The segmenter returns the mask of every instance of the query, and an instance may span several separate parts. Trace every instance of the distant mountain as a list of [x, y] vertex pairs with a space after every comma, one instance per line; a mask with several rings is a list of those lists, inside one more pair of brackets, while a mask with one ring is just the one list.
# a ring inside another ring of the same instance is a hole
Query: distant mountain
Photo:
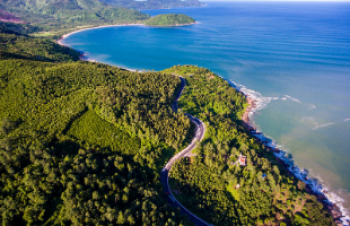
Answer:
[[0, 25], [7, 28], [22, 34], [33, 35], [37, 37], [44, 37], [53, 40], [57, 40], [64, 34], [71, 32], [75, 30], [104, 25], [126, 24], [133, 23], [143, 23], [151, 17], [135, 9], [150, 9], [176, 7], [189, 7], [200, 6], [204, 5], [197, 0], [151, 0], [145, 1], [123, 0], [31, 0], [0, 0]]
[[0, 21], [5, 22], [19, 23], [23, 23], [23, 21], [22, 21], [15, 16], [5, 11], [0, 9]]
[[57, 13], [61, 12], [81, 10], [91, 10], [105, 6], [98, 1], [92, 0], [29, 0], [31, 1], [25, 0], [13, 0], [9, 1], [5, 0], [0, 0], [0, 4], [3, 9], [11, 11], [20, 11], [24, 10], [30, 12], [45, 15], [55, 16]]
[[43, 16], [40, 18], [58, 18], [63, 19], [67, 17], [78, 19], [82, 17], [89, 18], [100, 17], [98, 18], [111, 19], [121, 17], [121, 11], [123, 11], [125, 17], [125, 13], [129, 13], [141, 15], [141, 13], [134, 11], [126, 10], [114, 7], [108, 6], [105, 4], [96, 0], [29, 0], [10, 0], [12, 1], [4, 0], [0, 0], [0, 8], [13, 14], [22, 16], [22, 19], [29, 19], [24, 17], [24, 15], [30, 15]]
[[[41, 31], [42, 33], [38, 35], [55, 39], [59, 38], [62, 34], [78, 29], [95, 26], [116, 24], [129, 23], [135, 23], [150, 18], [150, 16], [135, 10], [118, 7], [109, 6], [97, 0], [10, 0], [0, 0], [0, 4], [1, 14], [4, 21], [15, 18], [22, 23], [30, 24], [31, 28], [30, 29], [35, 32]], [[16, 30], [21, 31], [29, 27], [17, 25]], [[8, 26], [15, 27], [12, 25], [5, 25]], [[23, 32], [27, 34], [32, 32]]]
[[112, 6], [123, 7], [133, 9], [160, 9], [165, 8], [186, 7], [199, 7], [204, 5], [206, 4], [202, 3], [197, 0], [148, 0], [144, 1], [126, 0], [100, 0], [100, 1]]

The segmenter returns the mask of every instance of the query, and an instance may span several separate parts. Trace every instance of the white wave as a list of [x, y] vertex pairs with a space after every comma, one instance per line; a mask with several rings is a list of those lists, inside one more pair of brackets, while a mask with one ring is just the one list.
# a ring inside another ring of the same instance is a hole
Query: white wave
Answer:
[[286, 100], [290, 100], [297, 103], [301, 104], [306, 105], [309, 111], [310, 111], [316, 108], [317, 107], [313, 104], [303, 104], [299, 99], [295, 98], [292, 97], [288, 95], [283, 95], [285, 96], [281, 98], [281, 100], [286, 101]]
[[327, 123], [319, 125], [318, 125], [312, 130], [316, 130], [322, 128], [327, 127], [334, 124], [335, 123]]
[[289, 99], [290, 100], [301, 104], [302, 102], [299, 100], [288, 95], [284, 95], [285, 97], [281, 99], [285, 100]]
[[346, 118], [345, 120], [344, 118], [344, 122], [346, 122], [350, 121], [350, 118]]
[[333, 122], [321, 124], [314, 119], [316, 118], [310, 117], [305, 117], [301, 119], [300, 122], [303, 122], [309, 125], [310, 129], [315, 130], [333, 125], [335, 124]]
[[249, 89], [243, 85], [241, 85], [232, 81], [230, 81], [231, 85], [233, 85], [238, 91], [243, 93], [244, 94], [248, 97], [250, 97], [256, 101], [255, 104], [255, 108], [251, 110], [254, 112], [258, 111], [266, 107], [271, 101], [280, 99], [278, 98], [280, 97], [265, 97], [261, 94], [258, 92], [251, 89]]

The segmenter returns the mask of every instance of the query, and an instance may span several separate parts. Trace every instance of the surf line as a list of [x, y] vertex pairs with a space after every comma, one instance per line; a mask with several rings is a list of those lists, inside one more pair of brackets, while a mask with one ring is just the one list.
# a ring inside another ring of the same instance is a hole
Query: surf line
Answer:
[[243, 125], [259, 143], [261, 143], [267, 150], [272, 152], [279, 163], [292, 175], [305, 183], [307, 193], [315, 195], [317, 199], [329, 212], [333, 217], [337, 225], [350, 225], [350, 214], [348, 210], [344, 208], [342, 204], [344, 200], [336, 194], [328, 191], [331, 190], [323, 184], [318, 183], [316, 179], [310, 178], [309, 179], [307, 171], [296, 166], [292, 160], [287, 157], [287, 152], [281, 149], [279, 145], [270, 138], [266, 136], [260, 131], [257, 130], [253, 120], [253, 115], [265, 107], [273, 100], [278, 100], [280, 97], [263, 97], [261, 94], [226, 79], [229, 83], [232, 86], [239, 92], [245, 96], [249, 105], [243, 115], [242, 119]]

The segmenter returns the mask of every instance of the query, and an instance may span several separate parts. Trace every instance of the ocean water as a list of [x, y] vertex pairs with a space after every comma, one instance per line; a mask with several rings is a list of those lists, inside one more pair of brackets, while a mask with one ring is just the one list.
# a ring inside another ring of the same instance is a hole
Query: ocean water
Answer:
[[335, 3], [325, 2], [232, 2], [218, 3], [208, 2], [208, 7], [180, 9], [148, 10], [143, 12], [153, 15], [168, 13], [184, 13], [196, 19], [198, 24], [182, 27], [160, 28], [141, 26], [112, 27], [86, 30], [72, 35], [63, 40], [63, 43], [84, 52], [89, 59], [110, 64], [138, 70], [147, 69], [161, 70], [179, 64], [192, 64], [205, 67], [237, 85], [242, 91], [258, 100], [259, 105], [251, 119], [260, 130], [286, 152], [295, 164], [320, 184], [319, 190], [327, 190], [329, 199], [342, 204], [346, 210], [350, 210], [350, 3], [339, 2]]

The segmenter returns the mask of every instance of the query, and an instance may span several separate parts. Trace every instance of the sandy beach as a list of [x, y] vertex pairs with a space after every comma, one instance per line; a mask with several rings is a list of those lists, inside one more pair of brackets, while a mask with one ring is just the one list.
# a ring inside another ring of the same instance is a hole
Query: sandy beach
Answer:
[[245, 98], [247, 98], [247, 102], [249, 105], [246, 109], [245, 113], [243, 115], [242, 119], [245, 123], [249, 124], [250, 120], [250, 117], [249, 117], [251, 113], [253, 113], [254, 108], [255, 110], [256, 104], [256, 100], [255, 100], [252, 98], [248, 96]]
[[147, 25], [139, 24], [119, 24], [117, 25], [107, 25], [91, 27], [81, 29], [62, 35], [62, 36], [56, 43], [62, 46], [68, 46], [66, 45], [62, 42], [65, 38], [66, 38], [73, 34], [75, 34], [86, 30], [93, 29], [109, 27], [113, 27], [126, 26], [145, 26]]
[[109, 27], [113, 27], [130, 26], [140, 26], [157, 27], [171, 27], [182, 26], [186, 26], [196, 24], [199, 22], [195, 21], [194, 23], [186, 24], [179, 24], [168, 26], [151, 26], [143, 24], [125, 24], [109, 25], [97, 26], [93, 27], [89, 27], [77, 30], [63, 35], [62, 36], [56, 43], [63, 46], [67, 46], [62, 41], [66, 38], [73, 34], [81, 32], [86, 30], [93, 29], [104, 28]]

